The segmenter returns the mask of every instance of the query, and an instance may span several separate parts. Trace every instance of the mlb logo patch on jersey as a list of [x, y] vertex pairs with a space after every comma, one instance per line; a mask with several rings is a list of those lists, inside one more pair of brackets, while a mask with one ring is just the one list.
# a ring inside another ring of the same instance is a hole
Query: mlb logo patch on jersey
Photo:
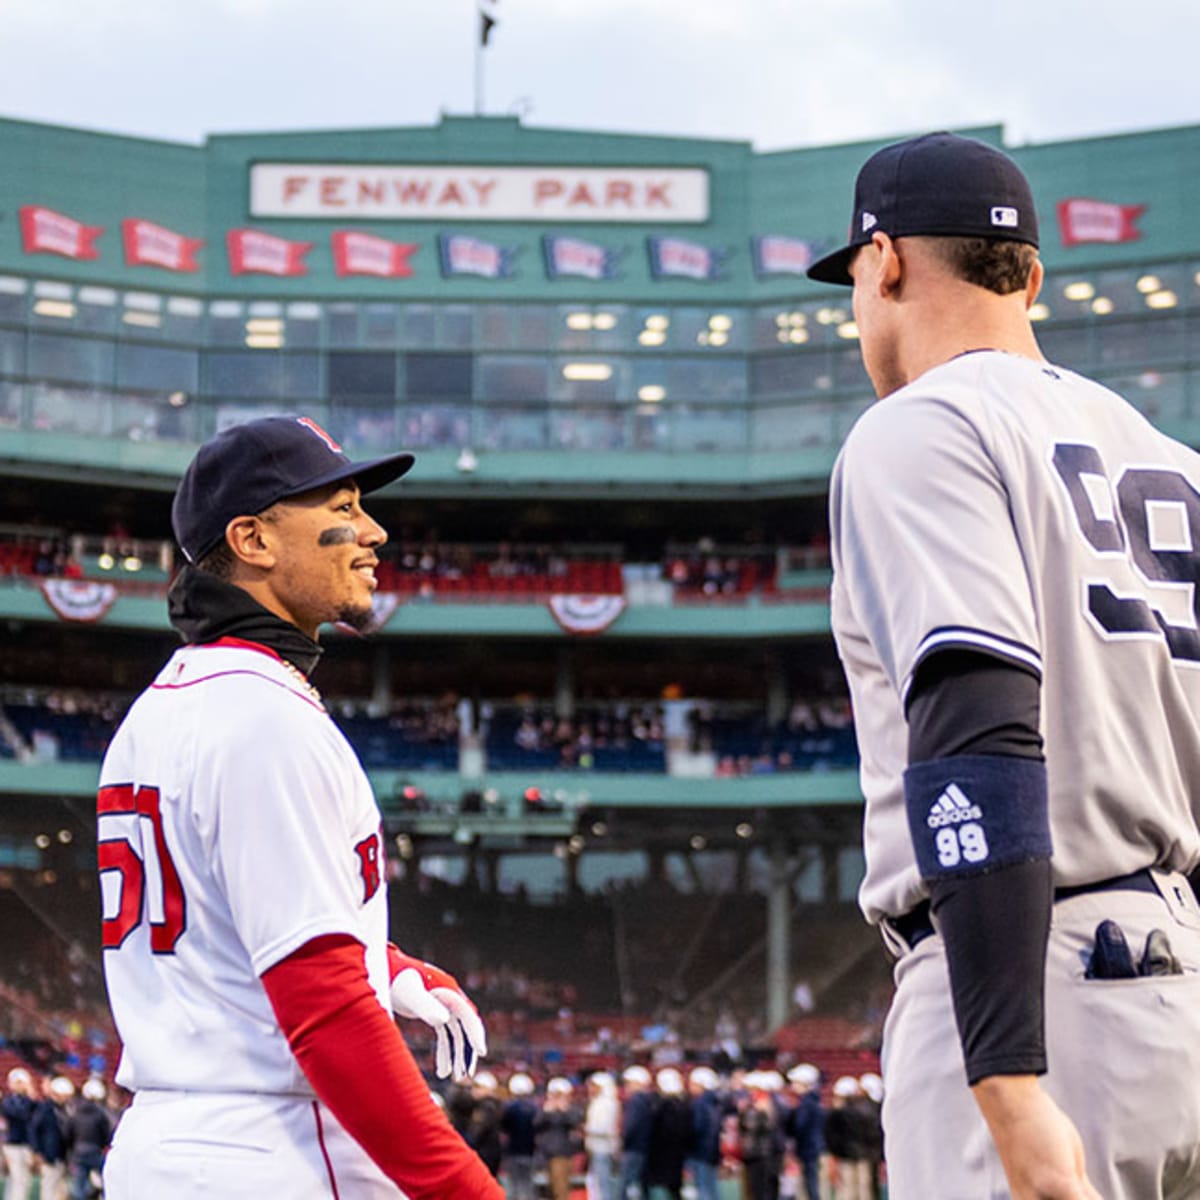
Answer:
[[991, 224], [996, 227], [1015, 228], [1019, 226], [1019, 216], [1018, 211], [1015, 207], [1003, 206], [996, 206], [991, 208], [990, 213]]

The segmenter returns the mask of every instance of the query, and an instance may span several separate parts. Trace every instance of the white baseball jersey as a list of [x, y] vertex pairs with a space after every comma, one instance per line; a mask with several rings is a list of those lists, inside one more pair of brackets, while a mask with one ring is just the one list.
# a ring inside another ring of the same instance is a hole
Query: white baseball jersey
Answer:
[[380, 812], [358, 759], [303, 677], [271, 651], [232, 640], [180, 649], [133, 706], [116, 734], [102, 766], [98, 807], [104, 957], [109, 996], [124, 1049], [116, 1080], [129, 1089], [310, 1094], [310, 1089], [276, 1021], [258, 976], [316, 936], [345, 933], [365, 944], [369, 981], [389, 1013], [386, 887]]
[[1041, 677], [1041, 727], [1047, 763], [1055, 882], [1059, 887], [1089, 883], [1156, 865], [1189, 872], [1200, 859], [1200, 596], [1200, 456], [1162, 434], [1115, 393], [1068, 371], [1021, 357], [991, 351], [966, 354], [933, 369], [869, 409], [850, 432], [831, 481], [833, 631], [850, 684], [862, 763], [867, 868], [859, 899], [869, 921], [907, 912], [927, 893], [919, 879], [907, 823], [902, 778], [908, 760], [904, 700], [919, 662], [942, 647], [974, 649], [1032, 668]]

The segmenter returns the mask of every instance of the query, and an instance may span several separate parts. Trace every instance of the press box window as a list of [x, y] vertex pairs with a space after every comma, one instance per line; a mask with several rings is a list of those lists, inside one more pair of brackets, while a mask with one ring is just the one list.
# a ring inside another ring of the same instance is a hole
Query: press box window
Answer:
[[414, 398], [444, 398], [469, 399], [472, 393], [473, 356], [468, 355], [411, 353], [405, 356], [405, 373], [406, 395]]
[[391, 399], [396, 395], [396, 366], [395, 355], [391, 353], [357, 352], [343, 352], [330, 352], [328, 359], [328, 393], [334, 397], [349, 397]]

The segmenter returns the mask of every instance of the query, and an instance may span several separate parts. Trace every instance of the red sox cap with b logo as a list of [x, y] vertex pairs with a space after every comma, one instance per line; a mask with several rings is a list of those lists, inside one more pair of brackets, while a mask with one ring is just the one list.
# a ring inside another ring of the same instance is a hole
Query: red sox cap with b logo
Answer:
[[175, 537], [189, 562], [197, 563], [223, 540], [228, 523], [236, 517], [260, 513], [278, 501], [352, 478], [363, 495], [376, 490], [405, 474], [414, 463], [414, 455], [404, 452], [365, 462], [352, 462], [333, 438], [314, 421], [304, 416], [287, 415], [262, 418], [233, 426], [203, 444], [182, 477], [172, 504], [172, 521]]

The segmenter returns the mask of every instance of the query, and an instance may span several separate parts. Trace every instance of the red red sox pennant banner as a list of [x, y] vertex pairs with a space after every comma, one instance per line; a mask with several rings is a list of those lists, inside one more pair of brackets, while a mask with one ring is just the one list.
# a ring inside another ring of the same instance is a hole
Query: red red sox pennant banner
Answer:
[[411, 277], [413, 271], [409, 258], [420, 246], [416, 243], [398, 243], [377, 236], [356, 231], [338, 231], [330, 234], [336, 275], [340, 277], [359, 275], [399, 278]]
[[304, 256], [314, 247], [312, 242], [294, 242], [257, 230], [244, 228], [228, 230], [226, 238], [231, 274], [238, 275], [254, 273], [278, 276], [302, 276], [308, 274]]
[[79, 260], [94, 260], [100, 257], [93, 243], [104, 231], [104, 227], [90, 226], [48, 208], [26, 205], [19, 208], [23, 253], [49, 253]]
[[195, 255], [204, 244], [204, 240], [191, 238], [147, 220], [132, 218], [122, 220], [122, 233], [126, 265], [153, 266], [176, 272], [194, 272], [198, 270]]
[[118, 593], [115, 584], [105, 582], [59, 579], [46, 579], [41, 584], [42, 595], [55, 613], [63, 620], [90, 623], [100, 620], [108, 613], [117, 598]]
[[604, 632], [621, 616], [626, 606], [626, 598], [620, 595], [555, 595], [548, 598], [548, 605], [553, 618], [565, 632], [575, 635], [596, 635]]
[[1147, 209], [1146, 205], [1126, 205], [1084, 198], [1070, 198], [1058, 202], [1057, 211], [1062, 243], [1067, 247], [1083, 243], [1117, 243], [1138, 240], [1142, 235], [1135, 222]]

